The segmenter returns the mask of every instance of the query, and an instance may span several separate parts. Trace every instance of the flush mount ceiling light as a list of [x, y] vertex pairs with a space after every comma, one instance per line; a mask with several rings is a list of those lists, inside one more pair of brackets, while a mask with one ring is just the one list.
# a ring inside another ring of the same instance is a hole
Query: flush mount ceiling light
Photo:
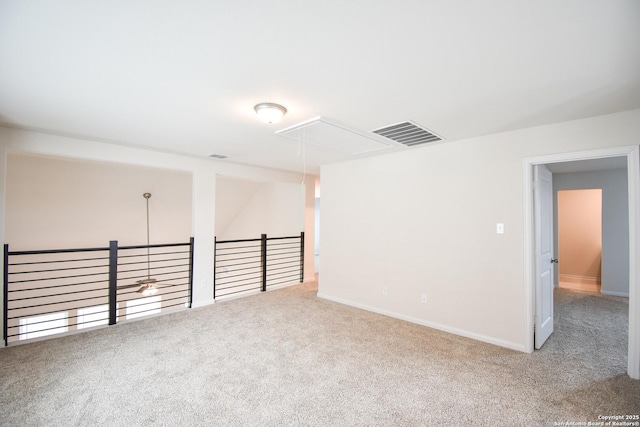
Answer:
[[282, 117], [286, 114], [287, 110], [284, 106], [278, 104], [272, 103], [258, 103], [254, 108], [255, 112], [257, 113], [261, 120], [267, 123], [276, 123], [280, 121]]

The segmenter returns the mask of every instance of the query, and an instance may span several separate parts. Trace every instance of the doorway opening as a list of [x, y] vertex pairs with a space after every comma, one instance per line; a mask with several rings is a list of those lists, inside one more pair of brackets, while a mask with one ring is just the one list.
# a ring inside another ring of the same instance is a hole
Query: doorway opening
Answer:
[[534, 171], [546, 165], [587, 161], [619, 161], [622, 157], [626, 164], [628, 208], [627, 213], [628, 230], [627, 281], [629, 301], [627, 374], [634, 379], [640, 379], [640, 259], [640, 237], [638, 233], [640, 226], [640, 147], [636, 146], [623, 147], [590, 151], [558, 154], [524, 159], [524, 178], [525, 210], [525, 303], [526, 351], [534, 352], [534, 325], [538, 322], [535, 315], [539, 310], [540, 297], [535, 298], [540, 288], [540, 277], [538, 263], [540, 256], [536, 247], [536, 224], [537, 220], [534, 208]]
[[558, 287], [581, 292], [596, 293], [601, 293], [603, 248], [602, 241], [602, 189], [587, 189], [583, 190], [565, 190], [557, 192], [557, 223], [559, 270], [559, 278]]

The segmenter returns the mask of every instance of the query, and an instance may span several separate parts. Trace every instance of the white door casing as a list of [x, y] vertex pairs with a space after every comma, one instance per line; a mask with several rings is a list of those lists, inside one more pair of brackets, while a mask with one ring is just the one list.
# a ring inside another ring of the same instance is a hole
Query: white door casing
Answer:
[[525, 351], [530, 353], [534, 351], [534, 337], [536, 286], [535, 228], [534, 219], [534, 167], [537, 165], [562, 162], [588, 160], [622, 156], [627, 158], [628, 193], [629, 203], [629, 322], [628, 357], [627, 374], [634, 379], [640, 379], [640, 146], [635, 145], [595, 150], [553, 154], [523, 159], [523, 172], [525, 232], [524, 304], [523, 309], [525, 314], [524, 321]]
[[553, 201], [552, 174], [545, 165], [536, 165], [534, 171], [535, 246], [536, 250], [536, 274], [535, 319], [535, 348], [539, 350], [553, 332], [553, 300], [554, 278], [553, 235]]

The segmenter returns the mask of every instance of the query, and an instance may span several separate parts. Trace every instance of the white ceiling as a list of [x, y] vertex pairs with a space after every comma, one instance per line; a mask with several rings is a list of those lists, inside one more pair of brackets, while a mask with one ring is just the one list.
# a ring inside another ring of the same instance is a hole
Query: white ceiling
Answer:
[[[358, 157], [347, 150], [334, 150], [311, 145], [300, 151], [297, 143], [274, 132], [320, 116], [340, 123], [358, 134], [409, 119], [450, 141], [509, 130], [640, 108], [640, 0], [587, 1], [583, 0], [539, 1], [490, 0], [482, 1], [296, 0], [232, 0], [198, 1], [154, 0], [52, 1], [0, 0], [0, 124], [202, 157], [215, 153], [230, 156], [225, 161], [316, 173], [320, 164]], [[277, 126], [259, 122], [252, 107], [259, 102], [277, 102], [287, 107], [288, 113]], [[396, 146], [375, 153], [412, 149]]]

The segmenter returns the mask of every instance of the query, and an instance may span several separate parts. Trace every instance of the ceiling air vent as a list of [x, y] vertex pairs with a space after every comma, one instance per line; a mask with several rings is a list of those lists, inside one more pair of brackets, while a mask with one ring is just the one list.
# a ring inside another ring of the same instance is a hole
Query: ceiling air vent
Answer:
[[209, 154], [208, 157], [218, 159], [225, 159], [229, 156], [218, 154]]
[[374, 133], [409, 147], [432, 142], [440, 141], [443, 139], [430, 131], [417, 125], [410, 121], [400, 123], [377, 129], [372, 131]]

